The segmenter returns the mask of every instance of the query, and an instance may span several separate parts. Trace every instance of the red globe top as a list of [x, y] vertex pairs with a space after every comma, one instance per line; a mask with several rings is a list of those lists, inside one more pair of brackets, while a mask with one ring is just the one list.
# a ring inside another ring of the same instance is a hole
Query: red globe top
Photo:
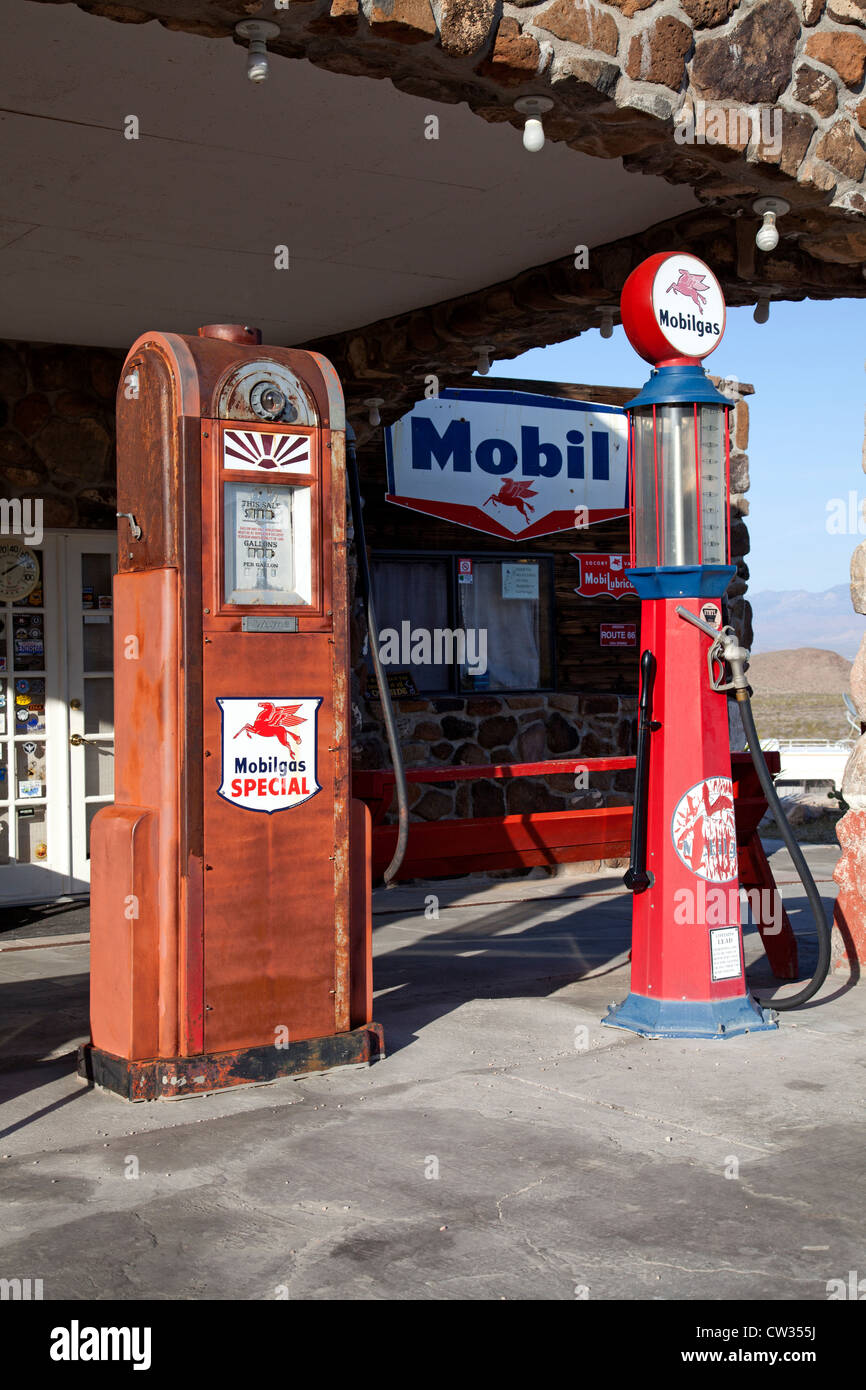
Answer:
[[627, 278], [621, 296], [621, 318], [626, 334], [635, 350], [656, 367], [678, 364], [697, 364], [718, 346], [725, 330], [726, 310], [721, 286], [712, 271], [699, 259], [689, 253], [661, 252], [646, 259]]

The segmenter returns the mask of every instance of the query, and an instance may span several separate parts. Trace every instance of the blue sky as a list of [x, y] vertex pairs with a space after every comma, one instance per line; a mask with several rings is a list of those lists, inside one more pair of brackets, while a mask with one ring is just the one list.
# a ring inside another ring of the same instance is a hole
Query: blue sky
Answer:
[[[866, 301], [846, 300], [771, 304], [769, 323], [755, 324], [751, 307], [729, 309], [724, 341], [707, 360], [707, 368], [719, 376], [733, 375], [755, 387], [755, 395], [749, 397], [750, 435], [750, 590], [803, 589], [818, 592], [848, 581], [851, 551], [865, 535], [828, 533], [828, 501], [843, 498], [847, 514], [849, 492], [855, 491], [858, 502], [866, 497], [866, 482], [861, 463], [866, 402]], [[651, 369], [632, 349], [619, 325], [610, 340], [603, 340], [595, 329], [562, 344], [533, 350], [509, 362], [492, 362], [491, 375], [639, 387]]]

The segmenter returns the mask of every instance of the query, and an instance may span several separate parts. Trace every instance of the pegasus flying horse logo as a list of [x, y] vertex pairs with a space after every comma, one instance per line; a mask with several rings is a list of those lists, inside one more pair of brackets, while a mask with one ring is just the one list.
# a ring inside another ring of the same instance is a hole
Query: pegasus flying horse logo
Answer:
[[680, 269], [678, 273], [680, 278], [668, 287], [667, 293], [675, 292], [691, 299], [702, 314], [706, 301], [705, 294], [711, 289], [703, 275]]
[[255, 734], [264, 737], [276, 737], [281, 745], [291, 751], [288, 739], [293, 739], [296, 744], [300, 744], [300, 737], [292, 731], [293, 727], [306, 723], [306, 718], [297, 716], [297, 711], [301, 708], [301, 704], [278, 706], [271, 702], [259, 701], [261, 713], [257, 715], [253, 724], [246, 723], [233, 735], [236, 740], [242, 733], [246, 733], [248, 738]]
[[509, 478], [504, 481], [498, 493], [490, 496], [484, 504], [486, 506], [492, 503], [503, 506], [516, 507], [526, 522], [530, 523], [529, 513], [534, 512], [535, 508], [528, 503], [527, 498], [538, 495], [531, 482], [519, 482]]

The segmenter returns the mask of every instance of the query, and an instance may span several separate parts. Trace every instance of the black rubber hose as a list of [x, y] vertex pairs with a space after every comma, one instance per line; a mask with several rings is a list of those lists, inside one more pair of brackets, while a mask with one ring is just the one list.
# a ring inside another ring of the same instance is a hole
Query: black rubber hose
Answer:
[[656, 661], [652, 652], [647, 648], [642, 654], [640, 664], [641, 682], [636, 760], [634, 798], [629, 867], [623, 879], [624, 886], [636, 895], [645, 891], [653, 884], [653, 877], [646, 869], [650, 742], [653, 729], [652, 708]]
[[387, 679], [381, 665], [365, 533], [353, 428], [346, 423], [347, 472], [358, 567], [358, 576], [367, 624], [370, 652], [380, 694], [387, 739], [394, 773], [398, 807], [398, 834], [393, 857], [383, 876], [385, 884], [390, 884], [401, 867], [408, 843], [409, 825], [408, 792], [397, 727]]
[[800, 848], [784, 814], [758, 739], [748, 691], [739, 688], [735, 693], [740, 710], [751, 756], [768, 804], [773, 812], [782, 837], [805, 890], [814, 916], [818, 943], [818, 959], [814, 975], [807, 985], [796, 994], [779, 998], [761, 997], [760, 1002], [781, 1011], [797, 1008], [812, 998], [824, 982], [829, 970], [831, 954], [831, 936], [820, 894]]

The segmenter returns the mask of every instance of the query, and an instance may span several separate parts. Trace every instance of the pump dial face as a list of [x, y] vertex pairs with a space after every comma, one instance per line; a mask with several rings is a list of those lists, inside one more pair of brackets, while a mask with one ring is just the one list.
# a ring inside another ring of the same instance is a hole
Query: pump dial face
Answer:
[[294, 407], [288, 402], [284, 393], [275, 383], [268, 381], [260, 381], [253, 386], [250, 393], [250, 404], [252, 409], [260, 418], [271, 421], [281, 419], [292, 420], [297, 416]]
[[17, 602], [29, 595], [39, 582], [39, 563], [36, 555], [31, 549], [14, 539], [0, 539], [0, 602]]

